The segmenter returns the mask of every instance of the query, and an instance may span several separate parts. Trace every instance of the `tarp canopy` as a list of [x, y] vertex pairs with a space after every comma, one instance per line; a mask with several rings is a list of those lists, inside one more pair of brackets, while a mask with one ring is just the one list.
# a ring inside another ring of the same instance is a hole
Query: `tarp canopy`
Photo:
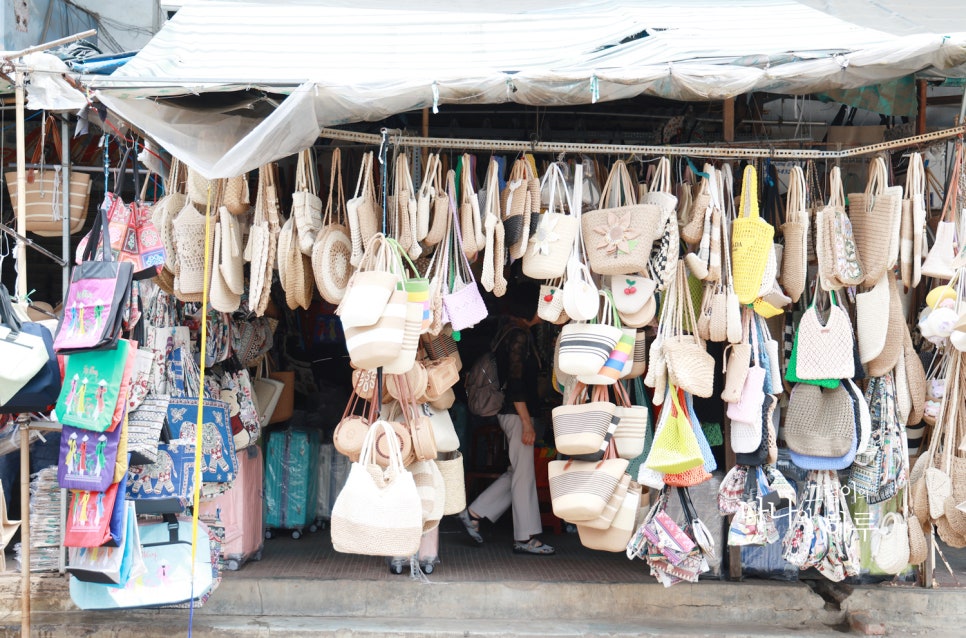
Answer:
[[[529, 105], [562, 106], [628, 98], [644, 94], [679, 100], [718, 100], [754, 91], [802, 94], [872, 85], [919, 72], [959, 75], [966, 60], [966, 33], [911, 32], [901, 36], [867, 28], [790, 0], [578, 0], [565, 5], [549, 0], [493, 0], [483, 3], [454, 0], [425, 0], [410, 10], [388, 0], [201, 0], [185, 5], [138, 55], [109, 77], [90, 82], [105, 105], [207, 177], [234, 176], [312, 145], [322, 127], [361, 121], [375, 121], [397, 113], [448, 104], [516, 102]], [[288, 96], [269, 112], [185, 105], [196, 101], [163, 98], [250, 89]]]

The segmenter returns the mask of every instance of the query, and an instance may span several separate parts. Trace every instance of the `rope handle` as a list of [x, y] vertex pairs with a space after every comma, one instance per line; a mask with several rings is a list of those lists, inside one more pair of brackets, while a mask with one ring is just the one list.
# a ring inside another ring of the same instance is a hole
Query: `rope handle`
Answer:
[[746, 217], [754, 219], [760, 218], [759, 205], [757, 194], [758, 190], [758, 183], [757, 172], [755, 168], [751, 163], [745, 166], [742, 178], [740, 210], [738, 216], [744, 218]]

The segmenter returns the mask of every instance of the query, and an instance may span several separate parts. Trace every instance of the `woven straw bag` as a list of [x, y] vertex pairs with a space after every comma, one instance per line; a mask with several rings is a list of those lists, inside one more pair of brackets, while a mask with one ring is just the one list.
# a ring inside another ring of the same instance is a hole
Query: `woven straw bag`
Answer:
[[[211, 307], [220, 312], [230, 313], [235, 311], [240, 307], [241, 295], [234, 293], [229, 287], [219, 265], [212, 270], [209, 294]], [[223, 241], [222, 234], [222, 227], [220, 221], [215, 227], [215, 233], [213, 251], [216, 256], [221, 254]], [[222, 208], [227, 214], [227, 209]]]
[[873, 531], [872, 543], [874, 563], [884, 572], [890, 574], [897, 574], [906, 569], [910, 561], [909, 531], [906, 521], [902, 515], [894, 512], [889, 512], [882, 518], [877, 529]]
[[[551, 279], [561, 277], [564, 273], [575, 243], [576, 234], [580, 231], [580, 221], [576, 215], [572, 196], [559, 163], [554, 163], [549, 166], [544, 176], [542, 188], [548, 188], [550, 193], [550, 205], [546, 213], [542, 214], [536, 229], [529, 239], [529, 246], [523, 257], [523, 273], [534, 279]], [[580, 184], [582, 179], [582, 166], [578, 164], [575, 185]]]
[[632, 357], [632, 364], [630, 373], [624, 378], [631, 379], [641, 377], [647, 373], [647, 357], [648, 349], [646, 337], [644, 330], [638, 329], [635, 336], [635, 342]]
[[644, 508], [641, 507], [642, 486], [634, 481], [630, 481], [621, 503], [610, 524], [606, 529], [598, 529], [580, 523], [576, 526], [581, 544], [590, 549], [613, 552], [625, 552], [633, 534], [643, 521]]
[[628, 491], [631, 481], [631, 476], [628, 474], [623, 474], [617, 487], [611, 495], [610, 499], [599, 516], [593, 520], [580, 522], [580, 526], [588, 529], [605, 530], [609, 528], [621, 507]]
[[[377, 421], [370, 428], [365, 440], [359, 462], [352, 464], [348, 478], [333, 507], [331, 521], [331, 534], [334, 549], [339, 552], [381, 556], [410, 556], [418, 551], [423, 528], [421, 500], [411, 473], [405, 469], [396, 444], [396, 435], [390, 424], [384, 421]], [[377, 434], [382, 434], [390, 440], [390, 466], [384, 470], [372, 463]]]
[[648, 190], [641, 199], [641, 203], [657, 206], [661, 211], [658, 234], [649, 258], [648, 271], [651, 278], [656, 282], [658, 290], [664, 290], [669, 284], [674, 275], [680, 255], [680, 243], [677, 210], [677, 198], [672, 192], [673, 187], [670, 171], [670, 161], [666, 156], [659, 160]]
[[530, 222], [533, 207], [529, 190], [532, 168], [527, 160], [522, 158], [515, 161], [501, 195], [501, 202], [503, 213], [503, 223], [505, 231], [505, 241], [511, 259], [518, 259], [523, 257], [529, 244]]
[[251, 206], [247, 173], [226, 180], [224, 189], [223, 204], [232, 215], [242, 215], [248, 212]]
[[[316, 236], [311, 255], [311, 263], [316, 285], [323, 299], [329, 303], [337, 305], [342, 301], [352, 273], [352, 242], [346, 222], [346, 204], [343, 188], [341, 168], [341, 149], [335, 148], [332, 154], [329, 192], [321, 229]], [[332, 198], [336, 196], [334, 204]]]
[[631, 274], [644, 271], [649, 265], [653, 242], [658, 236], [659, 223], [662, 217], [662, 209], [652, 204], [637, 204], [635, 189], [625, 162], [619, 160], [613, 167], [607, 181], [603, 187], [600, 209], [584, 214], [581, 219], [581, 230], [587, 244], [587, 256], [591, 270], [598, 274], [607, 275]]
[[[870, 377], [883, 376], [896, 367], [903, 349], [904, 338], [902, 333], [909, 333], [903, 313], [902, 304], [898, 291], [898, 287], [893, 273], [890, 269], [886, 274], [889, 295], [888, 318], [885, 342], [884, 347], [877, 357], [868, 362], [867, 366]], [[880, 309], [880, 323], [882, 321]]]
[[605, 296], [605, 301], [601, 306], [601, 315], [595, 319], [596, 323], [572, 322], [563, 327], [558, 345], [559, 351], [558, 363], [561, 371], [566, 374], [581, 377], [589, 377], [596, 376], [604, 366], [623, 335], [616, 312], [612, 310], [609, 300]]
[[354, 196], [346, 202], [347, 217], [352, 245], [352, 252], [350, 260], [351, 265], [358, 266], [362, 259], [366, 243], [371, 237], [382, 230], [381, 215], [378, 209], [372, 175], [374, 156], [373, 152], [369, 152], [363, 155]]
[[276, 182], [276, 166], [272, 164], [261, 168], [259, 172], [259, 195], [261, 203], [256, 198], [256, 209], [255, 218], [259, 220], [259, 207], [262, 211], [263, 226], [265, 234], [264, 243], [265, 248], [257, 265], [253, 255], [252, 261], [250, 289], [254, 289], [254, 273], [257, 267], [263, 270], [260, 281], [261, 285], [258, 289], [261, 293], [257, 297], [250, 293], [249, 298], [249, 305], [259, 317], [267, 310], [271, 297], [271, 289], [273, 273], [276, 266], [278, 238], [281, 230], [280, 212]]
[[[675, 322], [664, 337], [663, 348], [667, 362], [668, 374], [671, 383], [689, 393], [704, 398], [710, 398], [713, 393], [715, 360], [707, 351], [703, 342], [697, 334], [685, 332], [685, 329], [692, 331], [696, 329], [697, 323], [689, 294], [685, 271], [682, 267], [679, 271], [675, 284], [675, 290], [668, 295], [677, 294], [675, 309], [662, 319]], [[688, 320], [685, 328], [685, 316]]]
[[829, 391], [809, 384], [799, 384], [794, 387], [790, 396], [784, 427], [784, 436], [790, 450], [812, 456], [837, 457], [847, 454], [855, 439], [856, 427], [854, 408], [852, 398], [844, 386]]
[[856, 317], [858, 346], [861, 360], [863, 364], [870, 362], [881, 354], [886, 345], [888, 322], [883, 320], [883, 310], [888, 308], [890, 303], [889, 282], [884, 273], [871, 289], [856, 294]]
[[743, 343], [739, 344], [729, 344], [726, 348], [724, 363], [725, 378], [721, 398], [727, 403], [734, 403], [740, 399], [750, 365], [752, 349], [750, 344]]
[[781, 269], [781, 285], [793, 302], [797, 302], [805, 289], [807, 270], [809, 223], [808, 211], [805, 204], [806, 198], [806, 188], [804, 172], [799, 166], [793, 166], [790, 173], [786, 201], [786, 220], [781, 229], [784, 240]]
[[552, 409], [552, 419], [555, 444], [557, 451], [568, 456], [578, 456], [595, 454], [604, 452], [614, 432], [613, 428], [616, 405], [606, 399], [606, 391], [601, 385], [595, 388], [591, 402], [584, 403], [583, 384], [579, 383], [565, 398], [565, 404]]
[[834, 166], [830, 175], [830, 197], [828, 206], [823, 210], [824, 225], [822, 231], [831, 275], [828, 289], [861, 284], [866, 277], [862, 256], [855, 240], [852, 224], [845, 212], [845, 200], [840, 168]]
[[418, 203], [409, 164], [409, 159], [407, 153], [401, 153], [396, 157], [395, 166], [394, 193], [387, 201], [387, 207], [393, 231], [392, 235], [411, 258], [416, 259], [422, 254], [422, 248], [417, 240], [418, 226]]
[[556, 324], [560, 323], [561, 316], [563, 312], [563, 294], [560, 279], [540, 285], [540, 287], [537, 311], [538, 316], [545, 321]]
[[445, 483], [436, 463], [432, 461], [419, 460], [406, 468], [412, 473], [414, 482], [421, 500], [422, 510], [423, 534], [437, 528], [444, 513], [445, 505]]
[[581, 522], [595, 520], [600, 516], [609, 502], [628, 466], [628, 459], [609, 458], [598, 461], [551, 461], [548, 466], [549, 486], [554, 516], [570, 522]]
[[834, 295], [830, 303], [828, 320], [822, 326], [814, 300], [804, 314], [798, 326], [796, 346], [796, 374], [799, 379], [837, 379], [852, 378], [855, 374], [855, 363], [853, 353], [854, 343], [851, 323], [845, 311], [835, 303]]
[[296, 173], [296, 190], [292, 196], [292, 210], [291, 217], [295, 219], [298, 233], [298, 241], [297, 248], [305, 255], [310, 257], [316, 237], [322, 226], [322, 202], [317, 193], [316, 180], [316, 171], [314, 163], [314, 151], [309, 148], [303, 150], [299, 153]]
[[449, 210], [448, 201], [442, 181], [441, 161], [438, 154], [431, 154], [428, 159], [420, 188], [420, 194], [416, 205], [428, 200], [429, 204], [421, 204], [429, 207], [429, 225], [425, 237], [421, 240], [424, 246], [429, 247], [437, 245], [444, 239], [449, 223]]
[[450, 515], [457, 514], [466, 508], [466, 498], [463, 456], [459, 451], [441, 454], [435, 461], [445, 484], [444, 515]]
[[151, 208], [151, 220], [160, 235], [162, 243], [165, 249], [165, 268], [173, 273], [177, 259], [176, 249], [173, 238], [173, 223], [175, 218], [184, 207], [187, 202], [187, 198], [183, 191], [184, 187], [183, 181], [186, 168], [177, 158], [172, 158], [168, 179], [165, 183], [165, 189], [166, 195], [160, 199]]
[[245, 292], [244, 265], [241, 230], [238, 220], [225, 205], [219, 208], [219, 226], [221, 238], [220, 251], [216, 250], [215, 257], [218, 261], [218, 268], [229, 290], [233, 293], [240, 296]]
[[461, 245], [465, 255], [472, 258], [483, 249], [485, 240], [479, 201], [473, 186], [475, 158], [468, 154], [463, 154], [461, 159], [459, 219], [459, 225], [461, 229]]
[[927, 213], [925, 201], [926, 175], [921, 153], [915, 152], [910, 154], [905, 189], [905, 197], [902, 202], [900, 241], [900, 269], [902, 282], [907, 290], [918, 285], [921, 278], [923, 233], [926, 223]]
[[688, 211], [688, 220], [681, 228], [680, 235], [685, 242], [692, 246], [700, 243], [705, 235], [706, 220], [710, 220], [712, 195], [711, 173], [707, 172], [709, 165], [705, 165], [705, 171], [708, 176], [702, 177], [693, 194]]
[[898, 259], [898, 238], [901, 222], [902, 187], [888, 187], [888, 173], [884, 159], [880, 156], [875, 158], [870, 162], [868, 183], [864, 193], [849, 194], [849, 214], [856, 246], [861, 260], [867, 285], [876, 282]]
[[[485, 291], [494, 293], [496, 297], [501, 297], [506, 293], [507, 287], [504, 270], [507, 254], [505, 246], [505, 231], [499, 206], [499, 184], [500, 166], [495, 158], [491, 158], [485, 181], [485, 188], [478, 193], [484, 218], [485, 240], [483, 263], [480, 282]], [[563, 273], [566, 263], [565, 258], [560, 266], [558, 276]], [[551, 233], [544, 236], [547, 241], [553, 240], [555, 236]], [[568, 245], [572, 247], [572, 239]]]
[[908, 329], [903, 334], [903, 344], [906, 378], [912, 405], [907, 425], [917, 425], [923, 420], [926, 396], [926, 375], [924, 367], [914, 347]]
[[738, 217], [733, 222], [731, 245], [731, 254], [733, 274], [733, 284], [740, 303], [749, 305], [758, 297], [772, 245], [774, 228], [760, 217], [757, 195], [757, 174], [754, 166], [748, 165], [745, 169], [742, 181], [741, 203]]
[[623, 384], [614, 385], [617, 404], [614, 415], [618, 422], [613, 438], [618, 456], [629, 460], [637, 458], [644, 452], [650, 421], [648, 407], [640, 405], [633, 405]]
[[185, 183], [187, 196], [189, 200], [203, 206], [208, 199], [209, 186], [215, 186], [196, 170], [187, 166], [187, 177]]

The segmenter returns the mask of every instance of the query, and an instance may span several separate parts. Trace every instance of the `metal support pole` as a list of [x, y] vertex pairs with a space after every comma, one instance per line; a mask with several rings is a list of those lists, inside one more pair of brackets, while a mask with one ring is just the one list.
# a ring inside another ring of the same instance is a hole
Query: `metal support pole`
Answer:
[[65, 264], [62, 270], [62, 297], [66, 300], [69, 281], [67, 262], [70, 263], [70, 234], [71, 214], [70, 201], [71, 197], [70, 188], [71, 181], [69, 153], [70, 139], [68, 122], [65, 117], [61, 123], [61, 136], [62, 140], [61, 161], [62, 169], [61, 173], [62, 181], [62, 254]]
[[16, 216], [16, 229], [21, 238], [17, 240], [16, 255], [17, 272], [16, 287], [17, 297], [22, 300], [27, 296], [27, 277], [26, 243], [22, 239], [26, 234], [26, 180], [25, 157], [25, 91], [24, 87], [25, 73], [21, 70], [17, 70], [14, 75], [15, 83], [16, 119], [17, 205]]
[[21, 415], [17, 421], [20, 433], [20, 447], [21, 531], [21, 636], [30, 637], [31, 616], [31, 570], [30, 497], [29, 487], [30, 483], [30, 415]]

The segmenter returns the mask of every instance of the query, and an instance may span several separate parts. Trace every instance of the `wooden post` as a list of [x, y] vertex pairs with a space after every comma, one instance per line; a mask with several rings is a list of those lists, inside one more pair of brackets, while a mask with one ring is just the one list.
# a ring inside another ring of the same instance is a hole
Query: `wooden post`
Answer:
[[726, 142], [733, 142], [735, 139], [735, 98], [726, 98], [723, 103], [723, 140]]
[[30, 533], [30, 494], [29, 490], [30, 478], [30, 434], [29, 430], [30, 416], [22, 416], [17, 419], [20, 430], [20, 470], [21, 504], [21, 598], [21, 636], [29, 637], [31, 624], [31, 574], [30, 570], [31, 560]]
[[916, 134], [919, 135], [926, 133], [927, 88], [927, 84], [925, 80], [916, 80], [918, 103], [918, 109], [916, 125]]

